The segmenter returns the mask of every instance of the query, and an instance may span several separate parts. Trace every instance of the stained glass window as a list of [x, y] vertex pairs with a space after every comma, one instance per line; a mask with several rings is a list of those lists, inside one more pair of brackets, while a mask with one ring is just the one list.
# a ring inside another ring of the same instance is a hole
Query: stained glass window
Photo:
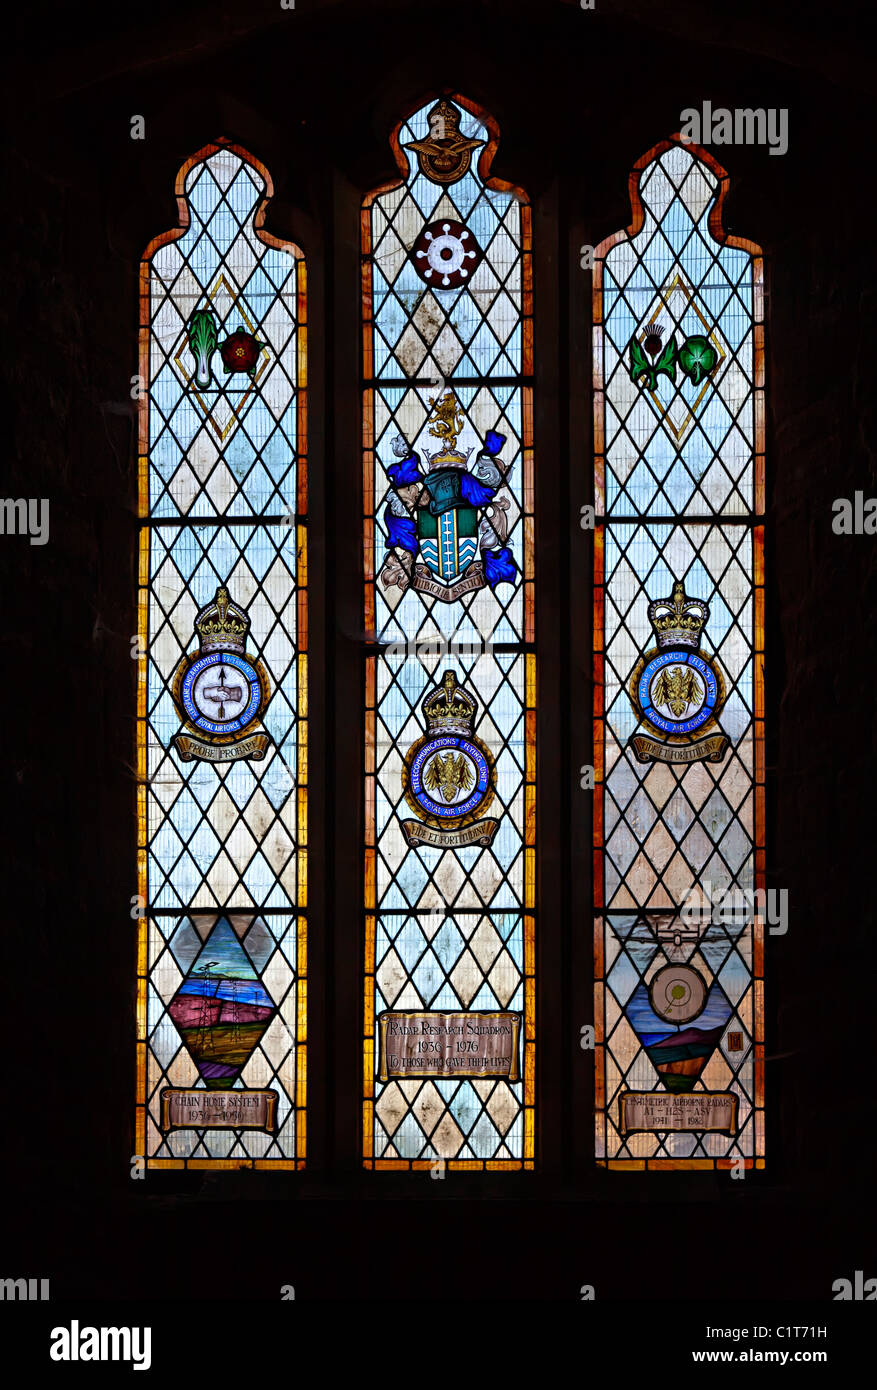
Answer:
[[521, 1169], [534, 1166], [535, 673], [533, 577], [531, 217], [523, 192], [488, 176], [499, 133], [491, 117], [457, 94], [427, 103], [396, 128], [391, 140], [402, 179], [371, 194], [363, 207], [364, 517], [366, 659], [364, 1163], [371, 1168]]
[[757, 246], [724, 233], [721, 214], [728, 177], [711, 156], [676, 139], [658, 145], [636, 164], [630, 179], [634, 224], [597, 247], [594, 300], [595, 439], [598, 525], [595, 552], [595, 765], [596, 1154], [599, 1162], [623, 1169], [763, 1166], [763, 900], [752, 895], [764, 889], [764, 635], [763, 570], [764, 448], [762, 261]]
[[138, 693], [139, 891], [140, 899], [137, 1148], [150, 1168], [291, 1168], [303, 1166], [305, 1152], [307, 696], [306, 519], [306, 267], [299, 248], [264, 231], [265, 212], [273, 190], [268, 172], [247, 153], [219, 140], [186, 162], [176, 181], [181, 225], [150, 243], [141, 266], [140, 515]]

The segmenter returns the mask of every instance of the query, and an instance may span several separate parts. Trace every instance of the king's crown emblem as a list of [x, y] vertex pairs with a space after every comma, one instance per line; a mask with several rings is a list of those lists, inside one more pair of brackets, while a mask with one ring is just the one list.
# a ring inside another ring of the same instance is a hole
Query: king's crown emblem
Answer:
[[227, 588], [219, 586], [214, 599], [200, 610], [195, 620], [194, 626], [199, 638], [202, 654], [216, 649], [244, 653], [247, 634], [250, 627], [249, 616], [230, 599]]
[[475, 700], [458, 685], [455, 671], [447, 671], [444, 676], [442, 686], [432, 692], [422, 704], [423, 712], [430, 732], [440, 731], [465, 734], [471, 733], [477, 707]]
[[697, 650], [700, 645], [701, 636], [709, 617], [709, 606], [701, 601], [687, 597], [682, 583], [676, 581], [671, 598], [652, 601], [648, 607], [648, 615], [656, 636], [658, 648], [688, 647]]

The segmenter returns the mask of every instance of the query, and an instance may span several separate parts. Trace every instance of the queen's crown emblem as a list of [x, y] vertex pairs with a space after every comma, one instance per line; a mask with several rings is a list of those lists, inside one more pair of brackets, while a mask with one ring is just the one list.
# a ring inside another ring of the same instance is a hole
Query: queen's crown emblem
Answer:
[[410, 847], [443, 848], [490, 844], [500, 822], [483, 816], [496, 792], [496, 765], [492, 752], [474, 732], [478, 703], [474, 695], [461, 687], [453, 670], [446, 670], [439, 685], [431, 690], [420, 704], [427, 730], [408, 750], [402, 770], [402, 787], [406, 803], [419, 819], [402, 821], [403, 832]]
[[683, 584], [677, 581], [674, 585], [671, 598], [652, 601], [648, 607], [648, 615], [655, 633], [659, 649], [685, 647], [697, 650], [700, 646], [700, 639], [709, 617], [709, 606], [701, 601], [686, 596]]
[[199, 645], [198, 650], [184, 652], [173, 677], [170, 692], [184, 723], [171, 742], [184, 762], [199, 759], [219, 764], [243, 758], [263, 760], [273, 741], [260, 722], [272, 694], [266, 670], [260, 661], [245, 650], [252, 622], [244, 609], [232, 600], [227, 585], [218, 585], [214, 598], [199, 610], [193, 622]]

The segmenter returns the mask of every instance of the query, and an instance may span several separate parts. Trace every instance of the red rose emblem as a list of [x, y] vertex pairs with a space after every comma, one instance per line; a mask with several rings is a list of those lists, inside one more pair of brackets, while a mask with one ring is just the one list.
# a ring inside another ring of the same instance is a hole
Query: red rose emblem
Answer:
[[251, 334], [240, 329], [225, 339], [219, 349], [225, 373], [246, 372], [251, 378], [255, 375], [259, 354], [264, 345]]

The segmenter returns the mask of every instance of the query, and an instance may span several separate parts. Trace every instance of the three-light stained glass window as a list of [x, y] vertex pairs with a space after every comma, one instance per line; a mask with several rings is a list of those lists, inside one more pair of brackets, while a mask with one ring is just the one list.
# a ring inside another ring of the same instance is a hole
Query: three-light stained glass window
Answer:
[[[362, 205], [363, 531], [365, 624], [363, 1164], [370, 1169], [520, 1170], [535, 1167], [536, 709], [531, 211], [524, 192], [490, 175], [499, 132], [491, 116], [459, 94], [427, 101], [391, 133], [400, 176]], [[764, 1166], [763, 956], [764, 824], [764, 349], [761, 251], [722, 228], [727, 176], [710, 155], [675, 138], [651, 149], [630, 175], [634, 223], [597, 248], [594, 291], [595, 545], [594, 672], [594, 906], [596, 1005], [596, 1161], [623, 1170]], [[179, 226], [150, 243], [141, 266], [140, 512], [138, 674], [138, 1150], [151, 1168], [302, 1167], [305, 1159], [307, 829], [307, 311], [303, 253], [264, 230], [271, 178], [254, 157], [221, 140], [189, 159], [178, 176]]]
[[141, 334], [138, 760], [140, 940], [139, 954], [137, 1151], [151, 1168], [302, 1167], [305, 1157], [307, 700], [306, 513], [306, 267], [299, 249], [263, 230], [272, 188], [268, 172], [248, 153], [219, 140], [187, 161], [177, 179], [179, 226], [150, 243], [141, 266]]
[[650, 150], [630, 175], [634, 224], [598, 247], [593, 298], [597, 527], [595, 557], [595, 766], [596, 1156], [600, 1163], [625, 1169], [764, 1166], [762, 914], [753, 892], [764, 889], [764, 635], [763, 582], [764, 441], [762, 260], [758, 247], [724, 232], [721, 211], [728, 177], [711, 156], [676, 139]]
[[535, 666], [533, 525], [531, 215], [526, 195], [488, 173], [499, 134], [490, 116], [456, 94], [424, 104], [397, 127], [391, 139], [402, 178], [368, 197], [362, 213], [363, 285], [365, 626], [370, 639], [365, 658], [365, 944], [363, 1157], [367, 1168], [522, 1169], [534, 1163], [535, 759]]

